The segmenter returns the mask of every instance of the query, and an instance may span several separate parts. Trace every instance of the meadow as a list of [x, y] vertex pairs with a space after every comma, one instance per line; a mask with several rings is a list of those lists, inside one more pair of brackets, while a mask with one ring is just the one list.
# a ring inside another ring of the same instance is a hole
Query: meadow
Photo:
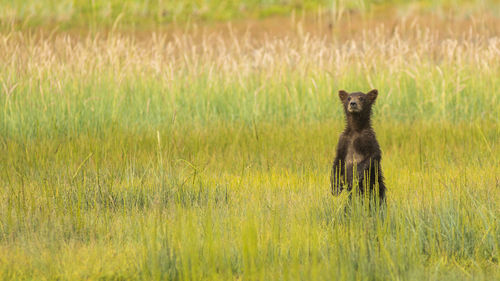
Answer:
[[[463, 13], [447, 12], [446, 8], [429, 10], [388, 10], [378, 18], [374, 12], [340, 9], [325, 14], [309, 10], [286, 16], [244, 21], [224, 21], [190, 22], [181, 27], [136, 27], [133, 16], [92, 22], [85, 28], [79, 19], [47, 23], [29, 15], [19, 24], [3, 18], [0, 41], [0, 280], [461, 280], [500, 280], [500, 18], [490, 8]], [[336, 198], [330, 194], [329, 175], [338, 137], [345, 124], [337, 90], [367, 91], [373, 88], [380, 90], [372, 121], [383, 152], [382, 163], [388, 188], [386, 209], [374, 211], [357, 201], [347, 205], [346, 194]], [[8, 11], [21, 16], [22, 5], [14, 5]]]

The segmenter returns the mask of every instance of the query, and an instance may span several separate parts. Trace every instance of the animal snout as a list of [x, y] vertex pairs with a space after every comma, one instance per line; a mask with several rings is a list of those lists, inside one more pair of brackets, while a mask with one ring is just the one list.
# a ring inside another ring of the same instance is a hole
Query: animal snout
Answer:
[[352, 107], [358, 106], [357, 105], [357, 103], [355, 101], [351, 101], [349, 105]]

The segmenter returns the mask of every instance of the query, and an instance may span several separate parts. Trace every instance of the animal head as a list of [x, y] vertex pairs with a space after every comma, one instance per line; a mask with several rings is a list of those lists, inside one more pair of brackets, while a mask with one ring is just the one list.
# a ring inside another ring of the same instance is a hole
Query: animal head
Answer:
[[376, 99], [378, 94], [378, 90], [374, 89], [365, 94], [361, 92], [355, 92], [349, 93], [343, 90], [339, 90], [339, 97], [344, 107], [345, 112], [349, 114], [353, 114], [370, 113], [371, 111], [371, 107], [374, 103]]

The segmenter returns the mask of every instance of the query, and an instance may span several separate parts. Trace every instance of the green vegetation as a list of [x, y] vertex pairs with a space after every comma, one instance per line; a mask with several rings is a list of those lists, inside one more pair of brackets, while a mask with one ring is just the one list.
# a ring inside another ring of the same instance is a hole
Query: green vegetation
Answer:
[[265, 0], [206, 1], [195, 0], [179, 1], [158, 0], [152, 1], [126, 0], [95, 1], [79, 0], [64, 0], [60, 1], [46, 0], [32, 0], [22, 1], [0, 0], [0, 5], [4, 8], [0, 12], [0, 18], [7, 22], [14, 22], [29, 26], [34, 26], [42, 24], [56, 24], [60, 27], [89, 26], [97, 25], [110, 27], [117, 21], [128, 26], [147, 26], [177, 22], [183, 22], [197, 20], [225, 20], [245, 17], [258, 18], [273, 15], [280, 15], [287, 14], [294, 10], [308, 10], [326, 6], [328, 1], [320, 0], [297, 1]]
[[279, 15], [287, 15], [293, 12], [318, 12], [329, 13], [372, 12], [379, 8], [396, 7], [403, 10], [412, 10], [416, 9], [428, 11], [441, 10], [449, 10], [469, 14], [478, 10], [487, 11], [498, 14], [500, 10], [499, 2], [495, 0], [441, 0], [437, 1], [393, 0], [379, 0], [375, 1], [363, 0], [350, 1], [344, 0], [234, 0], [230, 1], [192, 0], [177, 1], [165, 0], [49, 0], [0, 0], [0, 24], [3, 28], [13, 26], [27, 28], [40, 26], [56, 27], [60, 29], [79, 27], [88, 28], [97, 28], [117, 26], [122, 26], [126, 29], [135, 28], [146, 28], [168, 26], [172, 23], [182, 23], [204, 21], [216, 21], [246, 18], [260, 18]]
[[[500, 39], [494, 24], [499, 20], [485, 16], [451, 28], [443, 21], [419, 17], [389, 25], [358, 23], [366, 28], [360, 33], [341, 27], [324, 37], [297, 32], [294, 36], [257, 38], [236, 31], [178, 35], [156, 32], [143, 37], [133, 34], [112, 32], [82, 35], [60, 32], [50, 33], [12, 29], [0, 33], [0, 228], [0, 280], [233, 280], [495, 280], [500, 278], [500, 94]], [[388, 208], [377, 211], [369, 210], [357, 200], [347, 207], [345, 195], [334, 199], [329, 192], [329, 173], [337, 138], [343, 127], [343, 116], [336, 92], [341, 88], [351, 91], [378, 88], [380, 93], [374, 111], [374, 125], [383, 153], [383, 164], [388, 189]], [[457, 26], [468, 26], [467, 32], [456, 32]]]

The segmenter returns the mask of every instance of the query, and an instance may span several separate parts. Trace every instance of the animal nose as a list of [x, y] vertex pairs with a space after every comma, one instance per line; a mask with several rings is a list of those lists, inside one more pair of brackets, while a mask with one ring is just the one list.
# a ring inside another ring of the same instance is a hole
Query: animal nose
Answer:
[[357, 105], [356, 102], [352, 101], [350, 102], [350, 106], [356, 106]]

